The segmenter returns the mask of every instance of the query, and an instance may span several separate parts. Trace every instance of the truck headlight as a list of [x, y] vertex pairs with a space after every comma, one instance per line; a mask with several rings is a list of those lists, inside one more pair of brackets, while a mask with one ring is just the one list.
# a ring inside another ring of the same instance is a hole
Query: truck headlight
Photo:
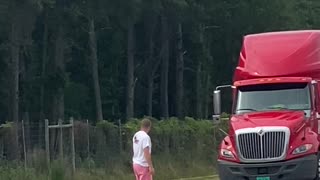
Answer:
[[295, 154], [293, 155], [304, 153], [308, 151], [312, 148], [313, 145], [311, 144], [305, 144], [303, 145], [302, 145], [295, 149], [292, 154]]
[[234, 158], [233, 154], [230, 150], [222, 149], [221, 150], [221, 156], [228, 158]]

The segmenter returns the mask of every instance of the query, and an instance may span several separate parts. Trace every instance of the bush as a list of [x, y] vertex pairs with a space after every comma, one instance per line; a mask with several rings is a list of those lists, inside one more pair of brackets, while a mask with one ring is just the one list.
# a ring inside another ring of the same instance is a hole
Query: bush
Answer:
[[[172, 118], [159, 120], [152, 118], [152, 129], [150, 133], [153, 147], [152, 150], [156, 166], [164, 171], [170, 172], [170, 174], [163, 174], [163, 177], [168, 178], [181, 176], [180, 172], [188, 171], [188, 169], [192, 169], [201, 164], [201, 167], [206, 167], [211, 168], [214, 164], [214, 160], [217, 154], [216, 150], [225, 135], [219, 131], [220, 128], [227, 132], [228, 121], [224, 118], [219, 125], [213, 124], [212, 120], [198, 120], [190, 117], [186, 117], [182, 120], [172, 117]], [[89, 173], [94, 173], [98, 169], [103, 170], [103, 172], [113, 177], [117, 177], [121, 176], [126, 177], [131, 173], [132, 140], [133, 134], [139, 130], [141, 119], [131, 119], [121, 127], [108, 121], [97, 122], [96, 126], [88, 126], [86, 123], [75, 121], [75, 134], [76, 162], [77, 168], [89, 169]], [[37, 172], [36, 176], [47, 175], [48, 170], [45, 151], [40, 149], [28, 152], [28, 166], [33, 168], [20, 174], [21, 164], [19, 160], [16, 166], [12, 161], [5, 163], [8, 161], [2, 161], [2, 167], [6, 167], [6, 169], [0, 169], [0, 177], [4, 173], [3, 177], [13, 177], [18, 178], [23, 175], [27, 179], [36, 179], [33, 175], [33, 171]], [[62, 167], [59, 162], [52, 160], [51, 169], [49, 176], [52, 180], [55, 179], [63, 180], [72, 178], [71, 166], [66, 164]], [[5, 139], [8, 144], [13, 141], [14, 134], [16, 125], [6, 124], [0, 131], [0, 136]], [[90, 136], [90, 153], [88, 153], [88, 132]], [[70, 159], [67, 154], [64, 159], [70, 163]], [[13, 149], [15, 147], [7, 146], [6, 151]], [[17, 170], [17, 174], [12, 173], [14, 168]], [[10, 151], [8, 153], [9, 157], [6, 159], [10, 160]], [[223, 117], [227, 117], [226, 113]], [[8, 152], [1, 153], [4, 154]]]
[[49, 179], [54, 180], [65, 180], [66, 178], [66, 171], [65, 169], [66, 165], [60, 160], [56, 161], [54, 161], [51, 166], [51, 171], [50, 176], [51, 178]]
[[229, 118], [230, 116], [231, 115], [224, 112], [221, 114], [221, 118], [225, 119], [223, 118]]
[[[152, 119], [152, 129], [150, 133], [150, 136], [152, 140], [153, 150], [153, 155], [163, 155], [167, 154], [181, 160], [186, 156], [190, 156], [193, 158], [203, 159], [212, 161], [212, 160], [216, 154], [215, 152], [224, 136], [224, 134], [219, 131], [220, 128], [227, 132], [228, 121], [223, 120], [221, 124], [217, 125], [213, 125], [212, 120], [197, 120], [187, 116], [183, 121], [173, 117], [166, 120], [160, 120]], [[132, 153], [132, 137], [139, 129], [141, 119], [132, 119], [124, 124], [121, 129], [121, 136], [120, 138], [120, 130], [118, 126], [110, 122], [106, 121], [99, 122], [96, 126], [93, 137], [94, 141], [91, 141], [92, 144], [95, 162], [101, 165], [121, 159], [129, 162], [131, 161], [130, 157]], [[120, 144], [122, 147], [123, 153], [120, 152]], [[121, 139], [122, 144], [118, 143]], [[93, 134], [92, 130], [89, 134]]]

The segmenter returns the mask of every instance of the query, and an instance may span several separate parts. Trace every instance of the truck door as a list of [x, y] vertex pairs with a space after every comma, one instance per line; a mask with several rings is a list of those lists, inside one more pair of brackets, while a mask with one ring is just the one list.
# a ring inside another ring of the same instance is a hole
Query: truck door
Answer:
[[318, 82], [315, 84], [313, 84], [313, 94], [315, 95], [313, 95], [315, 103], [316, 110], [315, 115], [316, 116], [315, 125], [317, 128], [319, 136], [320, 134], [320, 96], [319, 92], [320, 88], [320, 81], [316, 81]]

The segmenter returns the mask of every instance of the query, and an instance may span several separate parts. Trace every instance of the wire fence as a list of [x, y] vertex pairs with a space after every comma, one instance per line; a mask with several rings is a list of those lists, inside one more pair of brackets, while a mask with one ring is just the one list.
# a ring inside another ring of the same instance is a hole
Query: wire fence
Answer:
[[[118, 163], [125, 167], [130, 168], [132, 149], [132, 134], [138, 130], [138, 120], [131, 123], [122, 124], [120, 119], [117, 123], [102, 122], [95, 125], [91, 125], [88, 120], [71, 120], [51, 122], [45, 120], [38, 122], [28, 122], [22, 121], [18, 124], [10, 123], [0, 126], [0, 162], [12, 161], [14, 160], [18, 162], [26, 168], [34, 168], [41, 172], [46, 172], [49, 168], [51, 162], [58, 159], [63, 161], [71, 168], [86, 168], [90, 169], [101, 168], [111, 168]], [[159, 122], [150, 133], [152, 140], [155, 155], [166, 154], [170, 154], [173, 159], [177, 158], [184, 159], [187, 154], [188, 159], [198, 157], [205, 159], [214, 159], [216, 155], [214, 152], [224, 135], [219, 133], [219, 129], [226, 126], [214, 126], [208, 121], [192, 121], [182, 124], [177, 120]]]

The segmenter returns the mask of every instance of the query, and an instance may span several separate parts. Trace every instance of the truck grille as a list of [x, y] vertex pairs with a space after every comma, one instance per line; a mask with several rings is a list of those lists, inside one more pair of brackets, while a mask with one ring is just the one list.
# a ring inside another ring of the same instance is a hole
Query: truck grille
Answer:
[[284, 158], [286, 153], [287, 143], [288, 145], [289, 135], [290, 131], [286, 128], [282, 127], [273, 127], [275, 128], [267, 127], [262, 128], [258, 128], [242, 129], [237, 132], [237, 138], [238, 152], [242, 161], [247, 162], [269, 161], [280, 160]]

